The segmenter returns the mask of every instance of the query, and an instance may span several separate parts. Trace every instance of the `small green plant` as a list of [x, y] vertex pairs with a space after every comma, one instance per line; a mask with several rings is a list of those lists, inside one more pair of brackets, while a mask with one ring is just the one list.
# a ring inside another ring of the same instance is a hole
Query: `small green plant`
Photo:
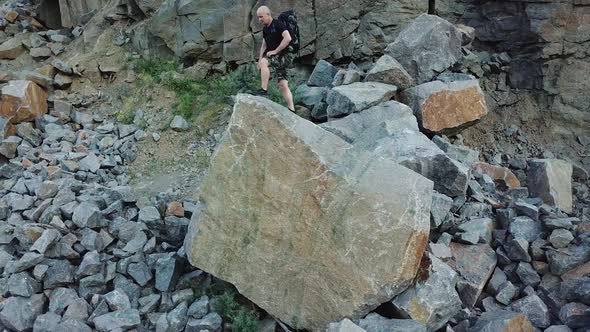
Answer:
[[215, 310], [224, 320], [228, 320], [232, 326], [232, 331], [239, 332], [253, 332], [257, 331], [258, 322], [258, 318], [255, 311], [248, 308], [244, 305], [239, 304], [236, 298], [237, 293], [233, 290], [229, 290], [224, 292], [216, 303]]
[[256, 314], [251, 310], [246, 310], [248, 309], [241, 308], [233, 318], [232, 325], [232, 330], [238, 332], [257, 332], [258, 322]]
[[161, 78], [160, 75], [165, 72], [173, 72], [178, 71], [179, 65], [177, 61], [173, 60], [168, 60], [158, 57], [142, 57], [144, 58], [135, 59], [134, 62], [135, 66], [140, 73], [144, 73], [148, 75], [158, 82], [160, 82]]
[[227, 320], [231, 320], [232, 316], [238, 310], [240, 306], [235, 298], [236, 295], [234, 291], [227, 291], [222, 295], [220, 296], [218, 301], [215, 306], [215, 310], [223, 319]]

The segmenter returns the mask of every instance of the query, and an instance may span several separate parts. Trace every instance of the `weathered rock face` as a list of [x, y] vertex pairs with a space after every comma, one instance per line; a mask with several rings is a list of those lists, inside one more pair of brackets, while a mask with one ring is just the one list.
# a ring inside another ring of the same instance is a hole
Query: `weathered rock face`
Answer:
[[418, 118], [422, 128], [430, 132], [437, 133], [450, 132], [455, 131], [476, 121], [488, 113], [484, 95], [477, 80], [465, 80], [445, 83], [437, 81], [422, 84], [406, 90], [402, 93], [402, 97], [405, 103], [411, 107]]
[[572, 179], [572, 165], [565, 161], [554, 159], [538, 159], [529, 161], [529, 168], [527, 185], [530, 193], [537, 197], [541, 197], [547, 203], [557, 207], [567, 213], [572, 213], [572, 191], [571, 187]]
[[394, 42], [388, 45], [385, 52], [397, 60], [408, 72], [418, 84], [424, 83], [429, 81], [438, 74], [450, 67], [461, 58], [461, 51], [462, 37], [460, 31], [452, 24], [438, 16], [423, 14], [402, 30]]
[[497, 52], [508, 52], [512, 59], [506, 72], [507, 76], [508, 88], [537, 90], [533, 92], [521, 91], [515, 92], [524, 98], [531, 96], [539, 103], [535, 110], [551, 109], [550, 113], [539, 112], [538, 116], [546, 120], [552, 119], [552, 130], [565, 133], [588, 130], [590, 126], [590, 105], [586, 91], [590, 86], [590, 59], [588, 55], [588, 33], [590, 27], [587, 4], [583, 1], [552, 2], [543, 0], [538, 2], [502, 0], [497, 1], [487, 0], [474, 5], [466, 1], [446, 1], [442, 7], [444, 17], [454, 22], [457, 20], [476, 29], [476, 44], [484, 46]]
[[201, 196], [203, 207], [199, 216], [193, 219], [185, 241], [187, 256], [192, 264], [234, 284], [240, 292], [269, 312], [294, 327], [321, 330], [330, 322], [346, 317], [359, 318], [408, 287], [418, 268], [428, 238], [432, 182], [413, 172], [386, 159], [369, 157], [336, 136], [290, 113], [285, 109], [265, 99], [239, 94], [225, 137], [212, 161], [209, 173], [203, 184]]
[[40, 87], [31, 81], [19, 80], [10, 81], [8, 85], [2, 88], [0, 104], [0, 116], [11, 121], [10, 122], [14, 124], [26, 121], [31, 121], [43, 114], [47, 113], [48, 109], [47, 100], [47, 93]]
[[[263, 4], [268, 5], [276, 18], [283, 10], [294, 9], [298, 17], [301, 35], [301, 55], [314, 54], [316, 59], [336, 60], [344, 57], [365, 58], [381, 53], [388, 43], [392, 42], [395, 35], [402, 26], [426, 11], [426, 3], [408, 0], [384, 1], [355, 0], [344, 3], [331, 0], [298, 0], [286, 2], [275, 0], [267, 1], [247, 0], [243, 1], [233, 0], [226, 1], [214, 0], [164, 0], [147, 22], [134, 32], [134, 45], [139, 48], [152, 50], [166, 48], [168, 53], [210, 61], [224, 61], [240, 63], [253, 60], [260, 46], [262, 26], [258, 23], [255, 13], [257, 8]], [[140, 8], [139, 1], [135, 0]]]

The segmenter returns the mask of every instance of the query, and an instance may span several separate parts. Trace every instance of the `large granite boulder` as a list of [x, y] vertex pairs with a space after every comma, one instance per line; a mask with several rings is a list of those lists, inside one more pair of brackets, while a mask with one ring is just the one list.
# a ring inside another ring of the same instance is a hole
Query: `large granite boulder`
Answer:
[[462, 57], [461, 51], [462, 39], [461, 33], [455, 26], [444, 19], [434, 15], [422, 14], [402, 30], [394, 42], [387, 46], [385, 53], [396, 59], [408, 72], [413, 77], [417, 84], [427, 82], [437, 75], [450, 67]]
[[357, 147], [394, 160], [400, 164], [419, 173], [433, 181], [435, 190], [446, 195], [453, 197], [465, 194], [470, 174], [469, 168], [447, 156], [439, 147], [418, 130], [416, 119], [410, 108], [403, 104], [393, 101], [389, 101], [359, 113], [321, 125], [326, 129], [340, 136]]
[[239, 291], [269, 313], [296, 328], [325, 329], [327, 324], [345, 318], [357, 319], [401, 292], [411, 284], [420, 263], [428, 237], [432, 182], [388, 159], [374, 157], [353, 148], [343, 140], [266, 99], [238, 94], [233, 114], [221, 144], [214, 154], [209, 172], [202, 185], [200, 199], [202, 206], [200, 213], [194, 215], [185, 240], [185, 248], [191, 264], [217, 277], [233, 283]]
[[373, 82], [358, 82], [352, 84], [339, 86], [332, 89], [327, 96], [327, 114], [329, 118], [335, 118], [358, 112], [390, 99], [395, 95], [398, 87], [388, 84]]
[[0, 108], [0, 116], [6, 119], [9, 119], [11, 123], [15, 124], [27, 121], [31, 121], [43, 114], [47, 113], [48, 109], [47, 99], [48, 97], [47, 92], [34, 82], [23, 80], [9, 81], [8, 85], [4, 86], [1, 91]]
[[529, 167], [527, 181], [527, 185], [530, 194], [534, 197], [541, 197], [547, 203], [557, 207], [567, 213], [571, 213], [573, 208], [572, 195], [572, 176], [573, 168], [571, 164], [565, 161], [556, 159], [536, 159], [528, 162]]
[[485, 96], [479, 85], [478, 80], [463, 80], [450, 82], [434, 81], [422, 84], [403, 91], [402, 96], [403, 102], [409, 105], [414, 111], [419, 120], [421, 127], [425, 130], [432, 133], [450, 133], [455, 132], [469, 125], [474, 123], [488, 113]]

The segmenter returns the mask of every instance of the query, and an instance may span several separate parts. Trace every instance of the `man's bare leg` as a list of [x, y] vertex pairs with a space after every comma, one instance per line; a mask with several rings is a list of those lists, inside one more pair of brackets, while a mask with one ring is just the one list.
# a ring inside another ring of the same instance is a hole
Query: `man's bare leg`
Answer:
[[261, 88], [266, 91], [268, 91], [268, 85], [270, 77], [270, 73], [269, 64], [268, 60], [266, 58], [262, 58], [260, 61], [261, 81]]
[[279, 81], [279, 88], [282, 95], [288, 106], [288, 107], [291, 111], [295, 111], [294, 103], [293, 101], [293, 97], [288, 85], [288, 81], [283, 79]]

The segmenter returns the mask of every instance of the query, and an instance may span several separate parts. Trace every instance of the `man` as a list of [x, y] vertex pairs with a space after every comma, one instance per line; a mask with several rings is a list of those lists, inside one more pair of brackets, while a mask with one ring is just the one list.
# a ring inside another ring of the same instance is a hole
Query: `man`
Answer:
[[287, 70], [293, 59], [293, 55], [290, 51], [289, 45], [292, 39], [287, 28], [281, 21], [273, 19], [270, 10], [267, 6], [260, 6], [257, 11], [257, 16], [260, 23], [264, 25], [263, 32], [263, 39], [260, 51], [258, 66], [261, 73], [261, 88], [257, 94], [263, 96], [267, 94], [269, 79], [270, 81], [270, 71], [272, 70], [278, 79], [279, 89], [290, 111], [295, 112], [293, 97], [288, 85]]

